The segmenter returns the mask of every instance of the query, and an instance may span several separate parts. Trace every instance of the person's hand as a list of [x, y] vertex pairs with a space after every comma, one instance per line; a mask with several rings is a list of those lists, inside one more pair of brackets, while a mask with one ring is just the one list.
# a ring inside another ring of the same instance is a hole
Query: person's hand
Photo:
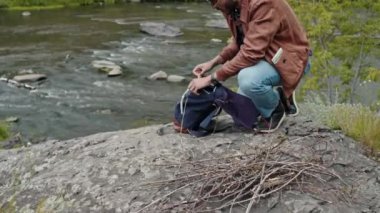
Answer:
[[192, 73], [199, 78], [203, 76], [204, 74], [205, 73], [213, 68], [213, 62], [211, 61], [207, 61], [209, 62], [206, 62], [199, 64], [193, 69]]
[[198, 90], [203, 88], [211, 84], [211, 75], [209, 75], [209, 76], [197, 78], [194, 79], [189, 83], [188, 88], [192, 93], [199, 95]]

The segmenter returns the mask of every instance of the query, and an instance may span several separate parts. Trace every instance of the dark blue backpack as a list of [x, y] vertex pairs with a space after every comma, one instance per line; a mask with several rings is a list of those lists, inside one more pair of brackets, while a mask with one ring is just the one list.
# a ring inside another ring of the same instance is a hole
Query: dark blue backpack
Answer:
[[197, 137], [204, 136], [212, 133], [213, 129], [211, 127], [213, 118], [219, 114], [222, 109], [231, 116], [236, 126], [238, 126], [249, 129], [253, 129], [256, 123], [259, 113], [252, 101], [248, 98], [232, 91], [220, 84], [211, 85], [199, 91], [199, 95], [194, 94], [187, 90], [182, 96], [180, 101], [175, 105], [174, 120], [174, 128], [180, 132], [185, 132]]

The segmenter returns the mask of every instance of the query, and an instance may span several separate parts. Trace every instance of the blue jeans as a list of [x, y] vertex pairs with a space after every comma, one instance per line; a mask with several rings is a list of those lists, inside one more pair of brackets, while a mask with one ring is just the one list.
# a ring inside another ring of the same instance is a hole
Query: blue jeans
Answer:
[[[279, 102], [280, 98], [277, 90], [273, 90], [274, 86], [281, 86], [281, 79], [279, 74], [275, 68], [265, 60], [260, 60], [256, 65], [242, 69], [238, 75], [238, 82], [239, 88], [238, 93], [239, 93], [248, 97], [251, 99], [262, 116], [267, 118], [271, 116], [272, 113], [277, 106]], [[310, 69], [310, 63], [309, 61], [304, 72], [304, 73], [308, 73]]]

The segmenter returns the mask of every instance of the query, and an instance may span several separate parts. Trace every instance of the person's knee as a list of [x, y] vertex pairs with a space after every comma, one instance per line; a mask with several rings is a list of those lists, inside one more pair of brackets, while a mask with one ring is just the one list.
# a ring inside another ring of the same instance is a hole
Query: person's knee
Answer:
[[242, 92], [246, 94], [250, 94], [254, 93], [259, 92], [264, 88], [264, 86], [261, 82], [261, 79], [258, 79], [253, 72], [256, 71], [248, 68], [245, 68], [240, 71], [238, 75], [238, 80], [239, 88]]

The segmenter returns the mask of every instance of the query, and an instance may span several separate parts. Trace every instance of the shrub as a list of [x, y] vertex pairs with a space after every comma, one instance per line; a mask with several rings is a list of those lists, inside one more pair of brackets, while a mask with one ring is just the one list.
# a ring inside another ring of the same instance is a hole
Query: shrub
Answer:
[[358, 104], [337, 104], [327, 105], [322, 103], [319, 98], [314, 98], [313, 102], [308, 102], [305, 107], [306, 113], [314, 119], [328, 126], [333, 129], [339, 129], [343, 131], [346, 135], [366, 145], [372, 149], [372, 151], [380, 151], [380, 116], [373, 112], [369, 107]]
[[331, 116], [331, 126], [336, 126], [338, 127], [349, 136], [364, 143], [370, 147], [376, 150], [380, 150], [380, 117], [375, 115], [368, 107], [361, 105], [339, 104], [335, 104], [337, 105], [330, 106], [329, 113]]

